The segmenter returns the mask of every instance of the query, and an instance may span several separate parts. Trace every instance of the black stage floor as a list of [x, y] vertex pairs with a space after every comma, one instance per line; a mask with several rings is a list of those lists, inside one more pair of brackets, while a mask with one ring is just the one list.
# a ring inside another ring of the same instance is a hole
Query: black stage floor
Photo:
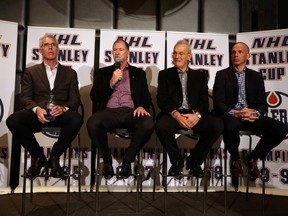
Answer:
[[[164, 215], [164, 193], [156, 193], [155, 201], [152, 200], [153, 197], [151, 192], [142, 192], [142, 198], [139, 202], [139, 213], [135, 212], [137, 205], [136, 192], [101, 192], [99, 200], [99, 216], [122, 216], [127, 215], [154, 216], [159, 216]], [[288, 215], [288, 196], [265, 195], [264, 215], [263, 212], [263, 200], [261, 194], [250, 194], [247, 201], [245, 193], [237, 192], [227, 192], [227, 216], [256, 216], [260, 215], [273, 216], [283, 216]], [[59, 216], [66, 215], [66, 193], [50, 193], [35, 193], [33, 197], [33, 204], [30, 203], [29, 195], [26, 196], [26, 215], [31, 216]], [[196, 192], [169, 192], [167, 202], [167, 210], [166, 215], [171, 216], [193, 216], [204, 215], [203, 210], [203, 193], [200, 191], [197, 198]], [[82, 192], [80, 198], [78, 193], [72, 192], [70, 198], [70, 215], [75, 216], [90, 216], [95, 215], [95, 193], [87, 192]], [[0, 216], [15, 216], [21, 214], [22, 193], [16, 193], [14, 194], [8, 194], [0, 195]], [[208, 192], [206, 206], [206, 215], [213, 216], [217, 216], [224, 215], [224, 192]]]

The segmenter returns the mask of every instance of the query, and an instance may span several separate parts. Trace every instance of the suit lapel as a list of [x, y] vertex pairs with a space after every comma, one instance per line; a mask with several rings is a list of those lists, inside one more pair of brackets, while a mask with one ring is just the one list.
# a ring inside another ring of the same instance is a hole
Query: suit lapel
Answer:
[[236, 94], [238, 100], [238, 84], [234, 69], [233, 68], [232, 66], [229, 70], [228, 74], [228, 78], [232, 86], [233, 95], [235, 96]]
[[193, 77], [193, 70], [190, 68], [189, 68], [187, 76], [187, 90], [188, 98], [192, 98], [191, 97], [190, 95], [194, 93], [191, 88], [193, 87], [193, 83], [195, 79]]
[[132, 92], [135, 88], [135, 72], [134, 74], [135, 71], [131, 68], [133, 67], [129, 66], [129, 72], [128, 70], [130, 83], [131, 94]]
[[[254, 85], [253, 82], [254, 80], [252, 76], [252, 73], [250, 73], [248, 68], [247, 67], [245, 74], [245, 84], [246, 92], [246, 96], [250, 96], [253, 95], [251, 88], [252, 85]], [[249, 98], [247, 97], [246, 98], [248, 103]]]
[[179, 92], [181, 95], [182, 97], [182, 91], [181, 82], [179, 76], [178, 70], [177, 70], [175, 66], [174, 68], [171, 79], [172, 82], [175, 83], [175, 87]]
[[41, 69], [39, 75], [41, 80], [43, 83], [46, 89], [47, 88], [49, 90], [50, 90], [50, 86], [46, 71], [44, 63], [43, 63], [40, 65]]
[[62, 67], [63, 66], [58, 63], [57, 73], [56, 76], [54, 84], [54, 88], [56, 88], [64, 82], [65, 77], [63, 73]]

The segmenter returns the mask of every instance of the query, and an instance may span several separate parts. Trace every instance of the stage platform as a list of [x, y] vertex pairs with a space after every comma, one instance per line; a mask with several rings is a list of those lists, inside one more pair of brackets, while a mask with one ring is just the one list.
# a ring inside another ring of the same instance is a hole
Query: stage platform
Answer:
[[[108, 190], [102, 186], [100, 189], [99, 210], [98, 215], [103, 216], [119, 215], [120, 216], [128, 215], [153, 216], [160, 216], [164, 215], [164, 197], [163, 188], [157, 188], [154, 201], [151, 187], [143, 187], [142, 198], [139, 203], [139, 212], [135, 213], [136, 207], [136, 195], [135, 191], [129, 193], [130, 189], [122, 186], [117, 186], [109, 187], [110, 192], [103, 192]], [[232, 191], [230, 186], [227, 195], [227, 216], [258, 216], [262, 215], [271, 216], [283, 216], [287, 215], [288, 209], [288, 191], [271, 189], [267, 188], [266, 190], [264, 210], [262, 199], [261, 188], [255, 188], [251, 187], [252, 191], [249, 195], [247, 201], [244, 187], [239, 188], [239, 192]], [[65, 193], [66, 187], [34, 187], [35, 192], [32, 204], [28, 193], [26, 196], [26, 215], [31, 216], [57, 216], [65, 215], [67, 193]], [[167, 215], [170, 216], [197, 216], [203, 215], [203, 193], [201, 188], [197, 196], [195, 189], [181, 187], [170, 187], [167, 202]], [[90, 193], [90, 187], [83, 186], [79, 197], [78, 187], [71, 187], [70, 206], [70, 215], [75, 216], [90, 216], [95, 215], [95, 190]], [[9, 188], [0, 188], [0, 216], [13, 216], [20, 215], [21, 211], [22, 197], [22, 188], [18, 187], [12, 195]], [[210, 187], [207, 196], [206, 215], [215, 216], [224, 215], [224, 192]]]

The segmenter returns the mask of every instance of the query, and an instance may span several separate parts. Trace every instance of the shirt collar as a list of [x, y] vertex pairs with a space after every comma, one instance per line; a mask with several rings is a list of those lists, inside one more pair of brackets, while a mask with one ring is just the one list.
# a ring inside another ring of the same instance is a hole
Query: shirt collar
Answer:
[[[47, 71], [47, 69], [51, 70], [50, 66], [44, 62], [44, 64]], [[59, 63], [58, 65], [58, 61], [57, 63], [53, 69], [52, 68], [53, 72], [55, 70], [57, 70]]]
[[235, 75], [236, 74], [242, 74], [246, 72], [247, 67], [246, 67], [240, 72], [239, 72], [234, 68]]
[[189, 68], [188, 66], [184, 72], [180, 71], [177, 67], [177, 71], [179, 74], [188, 72]]

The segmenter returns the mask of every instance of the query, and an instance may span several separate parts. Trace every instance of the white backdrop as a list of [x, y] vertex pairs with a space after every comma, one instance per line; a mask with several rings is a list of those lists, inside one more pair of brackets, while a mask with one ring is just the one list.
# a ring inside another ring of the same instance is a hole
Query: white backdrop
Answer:
[[[156, 106], [156, 98], [158, 72], [165, 68], [165, 59], [168, 67], [172, 66], [171, 59], [171, 53], [176, 42], [181, 39], [187, 39], [192, 45], [193, 58], [190, 63], [190, 67], [195, 69], [202, 68], [210, 71], [209, 89], [211, 90], [214, 83], [214, 78], [217, 71], [229, 66], [228, 35], [224, 34], [217, 34], [182, 32], [167, 32], [167, 44], [165, 42], [165, 32], [114, 30], [101, 30], [100, 41], [99, 66], [104, 67], [113, 63], [111, 52], [113, 42], [119, 37], [123, 37], [130, 45], [131, 51], [130, 60], [131, 64], [142, 68], [146, 71], [149, 89], [152, 95], [153, 102]], [[237, 34], [237, 41], [245, 41], [250, 47], [252, 56], [248, 67], [261, 71], [264, 75], [269, 109], [268, 115], [287, 124], [287, 105], [288, 101], [287, 84], [287, 29], [283, 30], [245, 33]], [[45, 33], [54, 33], [60, 42], [61, 55], [59, 59], [62, 64], [70, 65], [77, 71], [81, 96], [85, 109], [85, 122], [91, 115], [92, 104], [89, 97], [93, 76], [95, 41], [95, 30], [39, 27], [28, 27], [26, 66], [42, 62], [38, 53], [39, 39]], [[14, 103], [15, 75], [17, 35], [17, 24], [0, 21], [1, 29], [5, 29], [4, 33], [0, 32], [0, 62], [1, 68], [7, 68], [0, 71], [1, 75], [0, 84], [5, 91], [0, 91], [0, 99], [5, 106], [0, 106], [1, 127], [0, 148], [0, 186], [7, 186], [7, 171], [8, 162], [7, 158], [8, 136], [5, 120], [13, 111]], [[288, 163], [287, 138], [282, 144], [275, 148], [267, 157], [267, 171], [268, 175], [267, 182], [270, 187], [287, 189], [288, 177]], [[84, 122], [81, 133], [82, 159], [83, 185], [90, 185], [90, 143]], [[152, 167], [151, 152], [154, 147], [156, 138], [154, 134], [147, 146], [144, 164], [147, 168]], [[221, 151], [213, 154], [214, 160], [213, 165], [215, 170], [221, 169], [220, 164], [222, 158]], [[55, 140], [42, 136], [37, 136], [48, 148]], [[241, 137], [241, 150], [247, 150], [247, 137]], [[143, 185], [152, 185], [149, 170], [146, 172], [147, 178]], [[186, 138], [179, 137], [179, 143], [186, 143]], [[113, 165], [117, 168], [119, 164], [116, 157]], [[77, 161], [75, 157], [72, 163], [77, 167]], [[213, 181], [212, 185], [219, 185], [219, 181]], [[186, 154], [188, 146], [181, 150]], [[112, 138], [112, 142], [118, 144], [116, 140]], [[258, 138], [254, 137], [254, 145]], [[12, 45], [8, 50], [7, 45]], [[164, 52], [167, 45], [167, 53]], [[260, 181], [256, 181], [257, 187]], [[218, 180], [215, 176], [214, 180]]]
[[[267, 100], [269, 107], [268, 116], [287, 124], [288, 96], [288, 90], [287, 86], [288, 80], [287, 72], [288, 68], [288, 29], [282, 29], [284, 30], [265, 31], [241, 33], [237, 33], [237, 41], [243, 41], [249, 46], [251, 55], [248, 66], [253, 69], [262, 73], [265, 81]], [[267, 176], [266, 183], [269, 187], [273, 188], [288, 189], [288, 167], [287, 163], [288, 159], [288, 142], [287, 137], [281, 144], [273, 149], [266, 157], [265, 171]], [[253, 137], [253, 146], [255, 146], [258, 140], [256, 137]], [[246, 144], [241, 146], [243, 149], [247, 148]], [[261, 163], [259, 162], [259, 167], [261, 167]]]
[[8, 172], [10, 165], [8, 162], [9, 157], [11, 148], [11, 135], [8, 131], [6, 124], [6, 120], [9, 115], [13, 113], [14, 109], [15, 80], [16, 68], [17, 37], [18, 31], [18, 24], [10, 22], [2, 21], [0, 19], [0, 78], [0, 84], [1, 88], [0, 95], [0, 187], [6, 187], [8, 184]]

